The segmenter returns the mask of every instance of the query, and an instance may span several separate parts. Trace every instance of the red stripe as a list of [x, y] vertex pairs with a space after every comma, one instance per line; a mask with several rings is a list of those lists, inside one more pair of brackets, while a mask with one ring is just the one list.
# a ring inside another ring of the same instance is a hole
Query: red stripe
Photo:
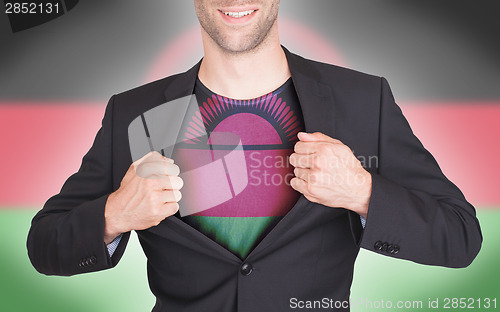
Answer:
[[500, 176], [500, 169], [498, 165], [500, 158], [500, 102], [434, 102], [423, 105], [412, 104], [403, 106], [403, 110], [413, 129], [424, 145], [435, 157], [446, 176], [461, 189], [468, 200], [477, 205], [500, 205], [500, 193], [498, 189], [498, 180]]
[[[53, 194], [57, 193], [67, 177], [78, 169], [82, 157], [89, 148], [98, 129], [104, 112], [104, 105], [86, 102], [68, 103], [52, 103], [0, 102], [0, 140], [2, 147], [0, 162], [2, 177], [0, 191], [0, 206], [40, 205]], [[500, 157], [499, 137], [500, 131], [500, 102], [478, 103], [467, 102], [461, 103], [450, 103], [418, 103], [403, 106], [403, 110], [416, 134], [437, 159], [446, 175], [460, 187], [470, 201], [477, 205], [500, 205], [500, 193], [497, 188], [500, 170], [497, 164]]]
[[70, 174], [78, 170], [82, 157], [89, 148], [98, 129], [104, 112], [104, 106], [86, 102], [74, 103], [37, 103], [17, 102], [15, 103], [0, 103], [0, 142], [2, 142], [2, 151], [0, 155], [0, 162], [2, 177], [0, 191], [0, 204], [5, 206], [12, 205], [26, 205], [41, 204], [52, 195], [58, 192], [66, 179]]

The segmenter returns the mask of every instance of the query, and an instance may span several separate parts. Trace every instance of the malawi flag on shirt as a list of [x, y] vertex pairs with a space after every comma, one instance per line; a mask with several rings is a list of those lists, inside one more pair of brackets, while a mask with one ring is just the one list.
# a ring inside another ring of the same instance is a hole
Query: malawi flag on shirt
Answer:
[[[299, 103], [291, 78], [277, 90], [258, 98], [249, 100], [232, 100], [213, 93], [197, 80], [195, 92], [200, 107], [184, 130], [184, 141], [175, 149], [173, 157], [182, 172], [193, 172], [190, 180], [185, 182], [182, 192], [183, 198], [180, 203], [180, 211], [198, 211], [181, 219], [243, 259], [296, 203], [300, 194], [291, 188], [289, 183], [293, 175], [293, 167], [289, 164], [288, 159], [297, 140], [297, 133], [303, 130], [303, 121]], [[202, 182], [208, 174], [213, 183]], [[198, 207], [190, 207], [204, 204], [202, 212]], [[207, 164], [206, 158], [212, 160]]]

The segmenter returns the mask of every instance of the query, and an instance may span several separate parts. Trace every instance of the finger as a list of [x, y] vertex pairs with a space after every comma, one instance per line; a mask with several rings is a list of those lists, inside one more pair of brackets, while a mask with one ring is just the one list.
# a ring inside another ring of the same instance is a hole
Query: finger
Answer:
[[183, 186], [183, 179], [177, 176], [168, 176], [162, 181], [164, 182], [161, 186], [161, 190], [180, 190]]
[[327, 146], [331, 146], [333, 145], [329, 142], [325, 142], [307, 141], [298, 141], [294, 146], [294, 152], [300, 154], [313, 154], [323, 151], [321, 150]]
[[156, 151], [152, 151], [150, 152], [134, 162], [133, 164], [136, 166], [147, 163], [156, 162], [174, 163], [174, 160], [166, 157], [162, 155]]
[[308, 183], [305, 181], [299, 178], [295, 177], [290, 180], [290, 184], [292, 188], [304, 195], [310, 197], [311, 197], [311, 195], [308, 189]]
[[309, 186], [321, 186], [326, 180], [325, 181], [325, 177], [321, 172], [321, 171], [315, 169], [311, 169], [295, 168], [294, 171], [295, 176], [308, 183]]
[[144, 156], [137, 160], [132, 163], [129, 167], [124, 177], [122, 182], [126, 182], [125, 183], [131, 179], [137, 174], [137, 167], [145, 161], [145, 160], [154, 155], [155, 151], [153, 151], [144, 155]]
[[162, 162], [163, 163], [174, 163], [174, 160], [169, 158], [167, 158], [156, 152], [152, 152], [152, 154], [148, 157], [144, 159], [141, 163], [141, 164], [150, 163]]
[[340, 140], [336, 139], [319, 132], [310, 133], [302, 132], [298, 132], [298, 137], [300, 141], [309, 142], [323, 142], [338, 143], [342, 143]]
[[294, 152], [300, 154], [311, 154], [316, 153], [316, 149], [314, 147], [315, 142], [298, 141], [294, 146]]
[[139, 177], [144, 178], [162, 178], [166, 176], [167, 176], [167, 169], [164, 162], [144, 162], [137, 166], [136, 169], [136, 173]]
[[166, 202], [163, 206], [166, 210], [167, 217], [174, 215], [179, 209], [179, 204], [176, 202]]
[[305, 181], [299, 178], [294, 178], [290, 181], [290, 185], [297, 191], [304, 195], [305, 198], [312, 202], [319, 202], [317, 198], [311, 195], [309, 191], [308, 190], [308, 183]]
[[164, 157], [164, 161], [169, 162], [167, 163], [172, 163], [173, 165], [174, 161], [173, 159]]
[[164, 164], [164, 166], [166, 175], [171, 176], [178, 176], [180, 172], [180, 169], [176, 164], [172, 163], [168, 163]]
[[162, 203], [177, 202], [182, 198], [182, 195], [180, 191], [178, 190], [166, 190], [161, 192], [160, 199]]
[[[151, 151], [143, 156], [139, 159], [133, 162], [133, 163], [135, 166], [139, 166], [142, 163], [149, 159], [153, 159], [155, 158], [160, 159], [160, 157], [162, 157], [163, 156], [156, 151]], [[158, 156], [159, 154], [159, 157]]]
[[302, 180], [307, 181], [309, 180], [309, 177], [310, 169], [306, 169], [297, 167], [297, 168], [294, 169], [294, 175]]
[[165, 161], [157, 161], [155, 162], [144, 162], [137, 166], [136, 171], [137, 175], [143, 178], [161, 178], [165, 176], [177, 176], [180, 172], [180, 168], [176, 165], [172, 163], [169, 163]]
[[289, 158], [289, 161], [291, 165], [297, 168], [305, 168], [305, 169], [314, 167], [315, 158], [315, 154], [307, 155], [300, 154], [294, 153], [292, 153]]

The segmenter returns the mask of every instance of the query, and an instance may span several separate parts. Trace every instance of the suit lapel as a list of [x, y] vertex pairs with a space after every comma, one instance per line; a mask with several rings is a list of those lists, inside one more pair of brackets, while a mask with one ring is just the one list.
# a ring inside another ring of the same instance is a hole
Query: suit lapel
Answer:
[[201, 59], [198, 63], [186, 72], [178, 75], [174, 76], [172, 81], [164, 91], [165, 98], [165, 102], [171, 101], [182, 97], [194, 94], [194, 88], [197, 75], [201, 64]]
[[[178, 116], [182, 119], [179, 128], [177, 129], [176, 140], [172, 144], [172, 152], [175, 145], [183, 140], [183, 134], [181, 132], [189, 122], [196, 111], [199, 111], [198, 104], [194, 95], [194, 90], [196, 78], [201, 64], [201, 59], [198, 63], [185, 73], [178, 76], [166, 89], [164, 93], [167, 102], [176, 100], [177, 99], [182, 99], [182, 103], [179, 104], [183, 106], [183, 116]], [[167, 157], [172, 157], [170, 153]]]
[[333, 137], [334, 135], [335, 124], [334, 120], [335, 114], [335, 104], [331, 88], [326, 84], [321, 81], [321, 73], [314, 68], [312, 62], [294, 54], [290, 53], [287, 49], [283, 47], [286, 54], [294, 85], [298, 96], [304, 119], [306, 132], [321, 132]]

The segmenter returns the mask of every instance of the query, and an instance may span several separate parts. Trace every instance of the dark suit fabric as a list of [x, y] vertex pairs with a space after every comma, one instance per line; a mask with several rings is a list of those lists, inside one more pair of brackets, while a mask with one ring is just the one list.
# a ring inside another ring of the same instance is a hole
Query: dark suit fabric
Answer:
[[[307, 132], [320, 132], [340, 140], [351, 148], [359, 159], [378, 159], [366, 168], [372, 175], [373, 186], [366, 226], [363, 230], [358, 215], [342, 208], [332, 208], [310, 202], [302, 196], [293, 208], [243, 261], [175, 216], [167, 218], [157, 226], [137, 233], [148, 260], [148, 276], [151, 289], [157, 299], [154, 311], [289, 311], [289, 299], [310, 300], [328, 298], [339, 301], [348, 299], [355, 260], [360, 247], [394, 257], [425, 264], [453, 267], [467, 267], [478, 253], [482, 239], [474, 208], [465, 199], [460, 190], [444, 176], [433, 157], [413, 134], [399, 107], [395, 103], [387, 81], [382, 78], [335, 66], [307, 60], [284, 49], [301, 106]], [[114, 96], [110, 99], [99, 131], [92, 147], [83, 159], [80, 169], [66, 181], [60, 193], [49, 199], [42, 210], [34, 217], [27, 242], [29, 256], [35, 268], [43, 274], [66, 276], [107, 269], [116, 266], [124, 252], [130, 233], [124, 235], [114, 255], [110, 258], [103, 240], [105, 203], [109, 194], [116, 190], [132, 161], [126, 127], [140, 114], [166, 102], [192, 94], [200, 62], [187, 72], [163, 79]], [[399, 247], [399, 252], [393, 254], [375, 247], [379, 242]], [[240, 274], [242, 263], [250, 263], [253, 269], [249, 275]]]

